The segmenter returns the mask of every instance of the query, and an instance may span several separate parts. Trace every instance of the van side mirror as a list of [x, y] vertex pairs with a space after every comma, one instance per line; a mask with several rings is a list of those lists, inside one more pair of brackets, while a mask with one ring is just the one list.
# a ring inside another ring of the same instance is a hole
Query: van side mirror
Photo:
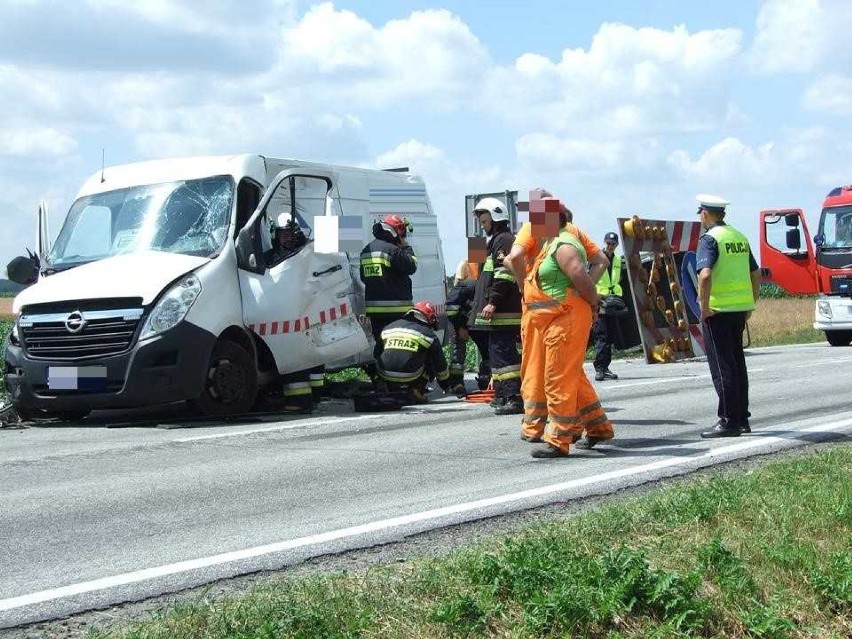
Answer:
[[8, 279], [20, 285], [27, 286], [33, 284], [38, 280], [39, 274], [39, 263], [38, 258], [31, 255], [30, 257], [20, 256], [16, 257], [7, 264], [7, 273]]
[[257, 234], [257, 225], [253, 224], [242, 229], [238, 234], [235, 246], [235, 250], [238, 268], [257, 273], [262, 273], [263, 269], [258, 267], [257, 253], [259, 245]]
[[787, 248], [798, 252], [801, 248], [801, 238], [800, 233], [798, 228], [793, 228], [786, 231], [786, 240]]
[[799, 224], [799, 215], [796, 213], [789, 213], [784, 215], [785, 219], [786, 226], [790, 227], [794, 227], [798, 228]]

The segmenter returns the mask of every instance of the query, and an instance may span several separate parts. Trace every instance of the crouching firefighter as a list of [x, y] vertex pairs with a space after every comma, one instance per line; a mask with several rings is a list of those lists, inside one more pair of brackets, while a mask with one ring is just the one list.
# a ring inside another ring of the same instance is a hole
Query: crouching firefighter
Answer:
[[[411, 277], [417, 270], [417, 261], [412, 248], [405, 240], [411, 225], [399, 215], [386, 215], [381, 221], [374, 224], [372, 231], [375, 238], [363, 248], [360, 257], [360, 278], [365, 287], [366, 314], [369, 320], [375, 344], [373, 355], [376, 362], [383, 351], [382, 332], [389, 324], [402, 318], [413, 306], [412, 282]], [[367, 366], [367, 373], [375, 380], [375, 365]]]
[[382, 385], [390, 392], [409, 392], [416, 403], [426, 402], [427, 384], [433, 379], [437, 379], [438, 383], [445, 392], [451, 391], [449, 370], [440, 341], [434, 330], [438, 326], [436, 310], [433, 305], [421, 300], [401, 319], [387, 325], [380, 335], [384, 346], [377, 362], [377, 373]]
[[504, 263], [512, 248], [515, 236], [509, 229], [509, 218], [505, 205], [497, 198], [487, 197], [477, 203], [474, 213], [488, 237], [486, 261], [476, 285], [474, 302], [469, 325], [474, 340], [479, 344], [483, 337], [487, 335], [488, 355], [497, 407], [494, 414], [523, 414], [524, 408], [521, 398], [521, 343], [520, 336], [521, 314], [521, 297], [518, 285], [514, 276]]
[[[451, 381], [454, 393], [460, 396], [465, 394], [464, 381], [465, 364], [468, 344], [471, 336], [467, 328], [473, 306], [476, 281], [471, 279], [461, 280], [450, 289], [447, 298], [446, 312], [449, 321], [453, 326], [455, 334], [450, 365]], [[491, 375], [487, 349], [480, 350], [478, 345], [480, 363], [476, 381], [481, 391], [487, 387]]]

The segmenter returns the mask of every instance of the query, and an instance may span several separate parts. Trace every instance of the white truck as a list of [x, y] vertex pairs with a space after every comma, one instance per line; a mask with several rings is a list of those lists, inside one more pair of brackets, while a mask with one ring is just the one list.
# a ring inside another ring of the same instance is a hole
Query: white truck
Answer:
[[[7, 391], [22, 418], [44, 415], [78, 420], [94, 409], [146, 406], [190, 400], [206, 415], [234, 415], [251, 410], [260, 388], [275, 381], [278, 375], [324, 364], [333, 369], [370, 360], [372, 338], [363, 322], [363, 288], [358, 278], [359, 251], [371, 239], [374, 220], [390, 212], [405, 215], [415, 229], [408, 239], [418, 258], [418, 269], [413, 278], [414, 298], [432, 301], [442, 314], [446, 300], [445, 268], [436, 216], [422, 179], [407, 172], [345, 167], [247, 154], [160, 160], [105, 168], [88, 179], [80, 190], [52, 247], [47, 245], [45, 212], [39, 209], [39, 279], [14, 298], [15, 325], [6, 345], [4, 373]], [[263, 255], [272, 247], [273, 226], [280, 212], [292, 212], [310, 239], [319, 216], [338, 216], [338, 252], [319, 253], [313, 237], [298, 253], [269, 268]]]

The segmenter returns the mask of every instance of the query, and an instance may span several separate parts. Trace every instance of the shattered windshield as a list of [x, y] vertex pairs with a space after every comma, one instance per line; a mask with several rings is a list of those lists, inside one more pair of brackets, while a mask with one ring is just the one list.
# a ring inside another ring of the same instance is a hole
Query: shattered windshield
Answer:
[[72, 206], [57, 240], [47, 258], [52, 267], [61, 268], [117, 255], [150, 250], [206, 257], [216, 253], [222, 246], [227, 236], [234, 193], [234, 182], [230, 176], [215, 177], [126, 188], [79, 198]]
[[822, 214], [819, 232], [824, 238], [822, 248], [826, 249], [839, 248], [847, 249], [852, 248], [852, 206], [843, 206], [825, 209]]

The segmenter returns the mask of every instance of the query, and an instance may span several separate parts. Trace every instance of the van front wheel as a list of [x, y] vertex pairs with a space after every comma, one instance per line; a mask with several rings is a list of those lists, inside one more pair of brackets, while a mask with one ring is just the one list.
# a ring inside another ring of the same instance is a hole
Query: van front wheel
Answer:
[[249, 412], [255, 401], [257, 393], [257, 371], [251, 354], [238, 344], [230, 341], [220, 341], [213, 347], [203, 392], [193, 403], [204, 414], [212, 416], [224, 416]]

